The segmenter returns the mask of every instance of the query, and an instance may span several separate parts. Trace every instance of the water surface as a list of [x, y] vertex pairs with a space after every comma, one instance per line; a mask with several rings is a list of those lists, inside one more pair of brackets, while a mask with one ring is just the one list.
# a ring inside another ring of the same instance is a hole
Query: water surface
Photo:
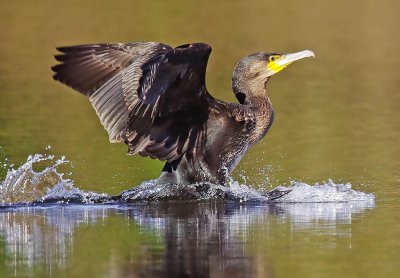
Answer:
[[[88, 276], [127, 277], [273, 277], [278, 270], [276, 264], [281, 264], [290, 270], [294, 267], [291, 259], [308, 266], [313, 265], [310, 260], [324, 250], [329, 253], [333, 250], [341, 250], [347, 257], [352, 246], [352, 222], [357, 220], [369, 206], [362, 203], [351, 205], [345, 203], [317, 204], [275, 204], [259, 206], [248, 206], [236, 203], [212, 202], [178, 202], [160, 202], [129, 206], [48, 206], [3, 210], [0, 215], [0, 231], [4, 239], [3, 251], [8, 255], [3, 260], [5, 267], [2, 271], [9, 275], [23, 276], [34, 272], [37, 276], [72, 277]], [[308, 244], [309, 255], [298, 257], [292, 251], [301, 251], [300, 242]], [[333, 268], [326, 262], [319, 266], [328, 269]], [[282, 258], [287, 257], [285, 262], [278, 262], [275, 256]], [[284, 235], [289, 236], [289, 241], [284, 240]], [[91, 263], [85, 263], [89, 256]]]

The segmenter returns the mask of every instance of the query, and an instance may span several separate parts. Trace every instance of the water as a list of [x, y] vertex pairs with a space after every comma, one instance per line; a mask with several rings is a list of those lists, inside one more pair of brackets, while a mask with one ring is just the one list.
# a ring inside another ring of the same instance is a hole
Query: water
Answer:
[[[194, 277], [213, 276], [218, 277], [226, 275], [234, 277], [273, 275], [275, 269], [264, 261], [260, 266], [252, 255], [248, 255], [247, 246], [254, 244], [250, 241], [254, 236], [254, 227], [260, 224], [262, 233], [268, 241], [272, 227], [290, 225], [290, 234], [310, 229], [329, 236], [331, 242], [323, 243], [326, 249], [335, 247], [338, 239], [351, 237], [351, 231], [338, 229], [337, 225], [351, 225], [353, 218], [375, 207], [375, 195], [353, 190], [350, 184], [336, 184], [332, 181], [312, 186], [301, 182], [292, 182], [290, 186], [279, 186], [279, 190], [291, 190], [285, 196], [271, 201], [260, 191], [231, 179], [228, 188], [215, 185], [206, 194], [190, 195], [192, 201], [182, 201], [194, 185], [185, 187], [186, 192], [173, 186], [158, 185], [153, 181], [146, 181], [134, 189], [122, 192], [122, 198], [116, 201], [106, 194], [85, 191], [75, 187], [74, 181], [59, 173], [57, 167], [68, 162], [64, 157], [57, 159], [52, 155], [35, 154], [19, 167], [10, 166], [5, 179], [0, 184], [0, 233], [3, 239], [5, 275], [16, 276], [36, 275], [40, 276], [69, 277], [85, 274], [94, 277], [101, 275], [116, 277], [126, 276], [169, 277], [190, 276]], [[71, 259], [82, 256], [80, 250], [91, 253], [93, 246], [86, 246], [87, 242], [76, 243], [75, 236], [81, 227], [98, 228], [90, 233], [89, 242], [101, 232], [101, 227], [111, 225], [112, 232], [111, 237], [100, 241], [100, 250], [104, 255], [83, 268], [70, 266]], [[117, 247], [110, 243], [114, 238], [114, 225], [123, 230], [123, 237], [117, 236]], [[136, 233], [153, 240], [129, 238], [132, 224]], [[134, 242], [131, 250], [119, 250], [125, 241]], [[40, 170], [35, 170], [35, 165], [45, 161], [51, 164]], [[100, 268], [94, 266], [98, 264], [108, 266]], [[140, 187], [139, 193], [130, 193]], [[136, 249], [145, 251], [136, 255]]]
[[[149, 205], [121, 206], [51, 206], [28, 208], [4, 211], [0, 215], [0, 230], [4, 238], [5, 250], [9, 256], [3, 262], [19, 277], [33, 272], [40, 276], [45, 274], [56, 277], [76, 277], [84, 274], [92, 277], [103, 276], [118, 277], [135, 276], [157, 277], [202, 276], [223, 277], [227, 276], [236, 277], [254, 276], [263, 277], [275, 272], [272, 261], [263, 255], [262, 246], [255, 246], [251, 239], [257, 237], [257, 240], [271, 241], [271, 237], [279, 235], [275, 229], [281, 233], [304, 234], [310, 239], [317, 238], [324, 238], [323, 242], [310, 242], [310, 250], [324, 248], [331, 250], [336, 248], [345, 249], [351, 246], [351, 231], [348, 227], [358, 214], [365, 212], [368, 208], [335, 203], [326, 207], [321, 204], [247, 206], [237, 203], [229, 204], [218, 202], [205, 203], [191, 202], [160, 202]], [[92, 260], [90, 264], [82, 263], [88, 255]], [[261, 233], [257, 235], [256, 227], [261, 227]], [[311, 228], [317, 232], [314, 233], [305, 232]], [[249, 247], [259, 249], [254, 253]], [[301, 224], [294, 219], [302, 219]]]
[[[180, 277], [294, 277], [372, 277], [395, 277], [399, 274], [400, 242], [399, 206], [400, 194], [400, 114], [398, 108], [400, 101], [398, 16], [399, 2], [392, 0], [358, 0], [349, 2], [304, 0], [296, 2], [286, 0], [274, 1], [157, 1], [68, 1], [68, 3], [41, 0], [37, 1], [11, 1], [0, 5], [0, 155], [0, 175], [2, 208], [0, 214], [0, 277], [124, 277], [129, 276]], [[54, 63], [55, 46], [97, 42], [114, 42], [159, 41], [173, 45], [199, 41], [206, 42], [213, 46], [207, 73], [207, 87], [214, 96], [227, 101], [235, 101], [230, 86], [231, 72], [239, 58], [256, 51], [293, 52], [309, 48], [315, 52], [316, 59], [295, 63], [271, 79], [267, 88], [277, 114], [269, 134], [248, 152], [233, 174], [229, 189], [239, 200], [223, 201], [217, 198], [204, 198], [200, 202], [162, 201], [136, 204], [108, 203], [109, 198], [137, 185], [152, 186], [151, 181], [159, 175], [162, 164], [155, 160], [127, 156], [124, 144], [110, 144], [88, 100], [52, 80], [50, 68]], [[264, 201], [262, 193], [278, 186], [288, 187], [293, 191], [272, 203]], [[27, 207], [21, 203], [45, 200], [46, 196], [65, 203], [37, 203]], [[65, 202], [81, 200], [84, 205]]]
[[[286, 230], [288, 224], [291, 234], [300, 233], [310, 229], [316, 230], [317, 234], [331, 237], [328, 242], [318, 243], [324, 248], [335, 248], [340, 240], [350, 241], [351, 231], [348, 227], [357, 216], [375, 208], [374, 195], [352, 190], [350, 184], [336, 184], [332, 181], [319, 185], [312, 185], [296, 182], [284, 188], [292, 191], [280, 198], [272, 201], [250, 187], [232, 180], [227, 191], [236, 198], [229, 200], [211, 190], [196, 201], [159, 200], [153, 197], [155, 191], [162, 191], [170, 197], [181, 198], [183, 193], [170, 187], [160, 186], [151, 181], [141, 183], [141, 201], [127, 203], [126, 199], [115, 201], [105, 194], [86, 192], [75, 187], [73, 180], [65, 178], [56, 168], [69, 162], [63, 157], [57, 160], [54, 156], [36, 154], [29, 157], [25, 163], [15, 169], [10, 166], [4, 181], [0, 183], [0, 233], [3, 237], [5, 275], [24, 276], [34, 274], [38, 276], [73, 277], [84, 274], [93, 277], [104, 275], [113, 277], [136, 276], [156, 277], [205, 276], [218, 277], [222, 276], [241, 277], [251, 276], [262, 277], [274, 274], [274, 268], [268, 263], [257, 264], [257, 257], [248, 253], [247, 246], [253, 246], [254, 227], [260, 226], [265, 241], [269, 241], [274, 227]], [[101, 243], [95, 248], [96, 252], [102, 252], [103, 256], [94, 256], [97, 261], [83, 267], [75, 266], [72, 258], [78, 258], [94, 252], [90, 241]], [[79, 240], [79, 230], [85, 227], [90, 231], [89, 239]], [[111, 238], [97, 238], [108, 226], [112, 231]], [[50, 162], [46, 168], [38, 171], [33, 169], [43, 161]], [[120, 230], [115, 236], [115, 226]], [[112, 243], [116, 238], [118, 243]]]

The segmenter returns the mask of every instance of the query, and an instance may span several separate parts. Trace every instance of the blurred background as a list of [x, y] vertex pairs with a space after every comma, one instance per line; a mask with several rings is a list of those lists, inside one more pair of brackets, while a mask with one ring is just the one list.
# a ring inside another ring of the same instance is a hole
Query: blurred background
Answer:
[[315, 60], [307, 59], [293, 65], [272, 78], [268, 85], [268, 91], [276, 112], [275, 121], [268, 135], [250, 150], [234, 173], [235, 178], [245, 175], [249, 185], [270, 187], [296, 180], [311, 183], [332, 179], [336, 181], [352, 182], [355, 187], [370, 192], [379, 191], [383, 183], [388, 186], [383, 194], [391, 190], [388, 184], [399, 183], [400, 150], [399, 75], [400, 61], [398, 28], [400, 21], [397, 13], [400, 6], [396, 1], [361, 0], [348, 2], [308, 0], [295, 2], [286, 0], [274, 1], [144, 1], [25, 1], [17, 0], [0, 3], [0, 156], [17, 165], [25, 161], [28, 155], [36, 153], [50, 153], [66, 157], [74, 167], [71, 177], [80, 188], [110, 193], [116, 193], [158, 176], [163, 164], [159, 161], [126, 155], [127, 147], [123, 144], [110, 144], [107, 136], [88, 100], [71, 89], [53, 80], [50, 68], [55, 62], [56, 46], [105, 42], [158, 41], [174, 46], [190, 42], [206, 42], [213, 47], [207, 73], [207, 86], [212, 95], [226, 101], [236, 101], [230, 85], [233, 68], [240, 58], [254, 52], [264, 51], [286, 53], [310, 48], [317, 55]]
[[269, 188], [295, 180], [310, 184], [332, 180], [337, 183], [351, 182], [353, 189], [376, 195], [375, 208], [349, 204], [288, 204], [275, 207], [213, 207], [199, 203], [175, 207], [169, 204], [151, 207], [155, 212], [133, 206], [125, 212], [89, 207], [77, 208], [59, 207], [34, 213], [30, 211], [3, 212], [0, 216], [0, 276], [115, 277], [128, 275], [144, 277], [166, 261], [164, 271], [179, 271], [178, 264], [199, 273], [203, 271], [170, 256], [177, 253], [182, 261], [208, 265], [212, 277], [212, 264], [221, 267], [236, 266], [234, 273], [242, 277], [293, 277], [293, 273], [300, 277], [395, 277], [399, 272], [400, 136], [400, 70], [399, 1], [386, 0], [320, 1], [315, 0], [185, 1], [112, 1], [44, 0], [30, 1], [14, 0], [0, 3], [0, 164], [9, 164], [0, 168], [0, 182], [4, 178], [11, 163], [16, 168], [31, 155], [38, 153], [53, 154], [58, 158], [65, 156], [71, 163], [58, 171], [68, 174], [79, 189], [115, 194], [158, 176], [163, 165], [160, 161], [125, 155], [128, 147], [123, 144], [111, 144], [87, 98], [53, 80], [51, 71], [57, 46], [106, 42], [156, 41], [175, 46], [191, 42], [206, 42], [213, 47], [207, 72], [207, 87], [212, 95], [223, 100], [235, 102], [230, 83], [234, 66], [241, 57], [260, 51], [286, 53], [309, 49], [315, 51], [316, 59], [306, 59], [294, 64], [272, 78], [268, 84], [268, 92], [276, 111], [274, 124], [266, 137], [249, 151], [233, 174], [235, 179], [253, 186]]

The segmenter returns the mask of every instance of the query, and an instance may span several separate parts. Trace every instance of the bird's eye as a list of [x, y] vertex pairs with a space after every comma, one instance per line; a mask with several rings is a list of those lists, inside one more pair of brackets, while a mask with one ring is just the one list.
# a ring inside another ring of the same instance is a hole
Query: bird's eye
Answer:
[[269, 59], [270, 63], [271, 62], [275, 61], [277, 57], [275, 56], [270, 56]]

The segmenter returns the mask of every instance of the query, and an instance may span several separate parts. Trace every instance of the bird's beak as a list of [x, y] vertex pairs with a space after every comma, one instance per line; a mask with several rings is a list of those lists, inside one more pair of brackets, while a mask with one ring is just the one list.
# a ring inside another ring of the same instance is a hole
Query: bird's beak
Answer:
[[312, 51], [308, 50], [304, 50], [302, 51], [288, 54], [278, 55], [271, 56], [269, 61], [267, 65], [269, 70], [274, 74], [280, 71], [295, 61], [305, 58], [310, 57], [314, 57], [315, 59], [315, 55]]

